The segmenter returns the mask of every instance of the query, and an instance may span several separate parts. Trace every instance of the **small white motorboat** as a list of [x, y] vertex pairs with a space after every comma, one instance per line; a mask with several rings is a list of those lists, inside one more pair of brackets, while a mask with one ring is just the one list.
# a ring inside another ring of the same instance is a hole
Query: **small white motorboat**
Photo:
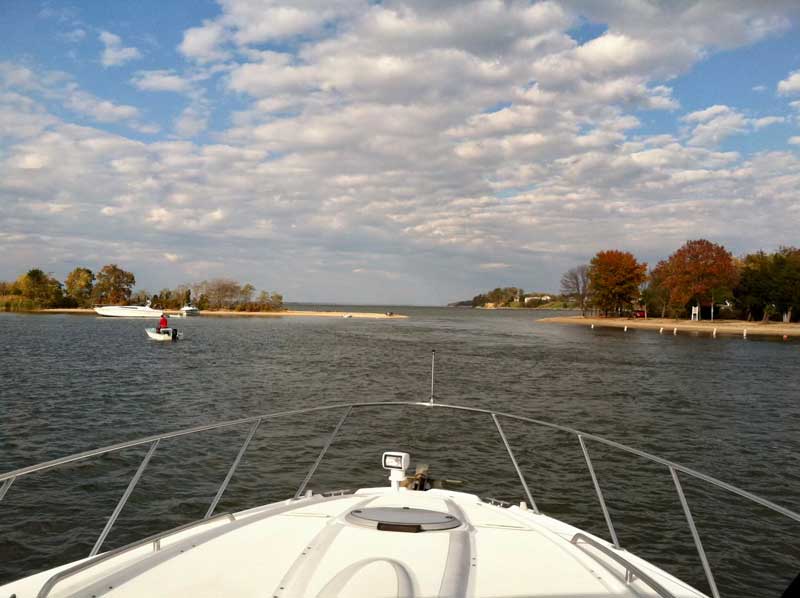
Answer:
[[197, 307], [189, 305], [184, 305], [180, 310], [181, 315], [185, 317], [192, 316], [198, 316], [200, 311]]
[[146, 328], [145, 331], [150, 339], [158, 341], [175, 341], [183, 338], [183, 334], [174, 328], [161, 328], [159, 332], [154, 328]]
[[94, 307], [94, 311], [99, 315], [109, 317], [135, 317], [158, 318], [163, 314], [163, 310], [151, 308], [149, 302], [144, 306], [106, 306]]

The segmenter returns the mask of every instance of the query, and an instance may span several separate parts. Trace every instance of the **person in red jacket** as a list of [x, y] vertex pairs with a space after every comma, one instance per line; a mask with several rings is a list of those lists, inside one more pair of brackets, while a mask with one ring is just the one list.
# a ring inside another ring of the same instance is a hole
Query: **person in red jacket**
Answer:
[[162, 328], [164, 328], [168, 327], [168, 322], [166, 314], [162, 314], [157, 327], [156, 330], [157, 333], [160, 333]]

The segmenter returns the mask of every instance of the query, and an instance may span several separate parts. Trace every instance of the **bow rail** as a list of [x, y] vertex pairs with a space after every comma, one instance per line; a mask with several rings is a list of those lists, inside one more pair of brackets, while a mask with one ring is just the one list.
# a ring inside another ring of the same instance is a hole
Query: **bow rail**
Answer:
[[487, 415], [492, 419], [516, 472], [526, 497], [535, 513], [539, 513], [533, 494], [519, 466], [501, 425], [500, 419], [514, 420], [572, 434], [580, 445], [614, 549], [622, 550], [589, 454], [586, 441], [596, 442], [664, 466], [670, 473], [689, 527], [713, 597], [719, 598], [719, 593], [687, 500], [683, 491], [678, 473], [684, 474], [741, 497], [799, 523], [800, 514], [766, 499], [698, 471], [644, 451], [570, 427], [528, 417], [481, 408], [428, 402], [402, 401], [373, 401], [358, 403], [343, 403], [271, 413], [183, 429], [145, 437], [74, 454], [0, 474], [0, 502], [5, 496], [16, 479], [63, 465], [138, 446], [149, 445], [147, 452], [107, 522], [89, 556], [96, 556], [161, 441], [204, 432], [249, 425], [250, 429], [205, 515], [204, 521], [210, 518], [257, 429], [265, 421], [318, 412], [341, 410], [343, 414], [296, 493], [295, 498], [302, 494], [348, 416], [355, 410], [394, 406], [452, 410]]

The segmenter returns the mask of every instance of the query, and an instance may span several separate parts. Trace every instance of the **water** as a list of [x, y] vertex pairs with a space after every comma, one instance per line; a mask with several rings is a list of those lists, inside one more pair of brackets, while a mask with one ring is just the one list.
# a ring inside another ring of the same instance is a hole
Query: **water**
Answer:
[[[800, 392], [797, 384], [800, 343], [660, 335], [650, 331], [597, 330], [537, 323], [543, 312], [415, 308], [352, 308], [348, 310], [407, 312], [409, 320], [369, 320], [330, 318], [192, 318], [177, 321], [187, 338], [178, 344], [148, 342], [142, 321], [81, 316], [0, 314], [0, 472], [118, 441], [191, 426], [270, 412], [345, 402], [428, 399], [431, 351], [437, 349], [436, 398], [441, 402], [495, 409], [575, 427], [649, 451], [717, 477], [800, 511]], [[378, 459], [382, 449], [408, 450], [414, 461], [429, 463], [433, 472], [464, 481], [464, 490], [515, 502], [525, 498], [489, 416], [439, 410], [383, 408], [352, 412], [310, 486], [316, 491], [386, 483]], [[141, 447], [18, 480], [0, 505], [0, 582], [87, 555], [145, 452]], [[800, 525], [684, 476], [683, 485], [723, 596], [778, 596], [800, 569]], [[590, 442], [589, 448], [622, 544], [702, 589], [708, 588], [670, 477], [665, 468]], [[246, 434], [242, 428], [162, 442], [103, 548], [108, 549], [203, 516]], [[332, 411], [262, 423], [217, 512], [239, 509], [292, 496], [341, 414]], [[542, 511], [606, 537], [607, 533], [577, 441], [569, 434], [504, 420], [505, 429]]]

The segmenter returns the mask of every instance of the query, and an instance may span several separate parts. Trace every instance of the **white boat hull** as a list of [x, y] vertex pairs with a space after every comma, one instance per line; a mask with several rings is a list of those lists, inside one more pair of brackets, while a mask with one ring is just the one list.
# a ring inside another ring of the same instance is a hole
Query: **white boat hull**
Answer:
[[[149, 338], [153, 340], [160, 341], [173, 341], [172, 328], [162, 328], [161, 332], [157, 332], [155, 328], [146, 328], [145, 330]], [[182, 333], [177, 333], [176, 339], [182, 337]]]
[[152, 318], [160, 318], [164, 311], [143, 306], [104, 306], [102, 307], [95, 307], [94, 310], [98, 315], [108, 317], [129, 317]]
[[[187, 530], [97, 558], [98, 565], [75, 563], [44, 572], [0, 588], [1, 595], [34, 596], [53, 577], [51, 598], [58, 596], [192, 596], [196, 598], [231, 596], [296, 598], [315, 597], [437, 596], [483, 598], [498, 596], [655, 598], [660, 594], [640, 578], [647, 576], [675, 598], [707, 598], [703, 594], [650, 563], [563, 522], [519, 507], [503, 508], [485, 503], [474, 495], [442, 490], [394, 492], [387, 488], [370, 488], [339, 496], [307, 496], [199, 521]], [[384, 528], [359, 522], [358, 514], [383, 510], [444, 518], [453, 521], [433, 531], [407, 530], [408, 524], [390, 524]], [[619, 556], [636, 575], [626, 582], [626, 567], [608, 556]]]

